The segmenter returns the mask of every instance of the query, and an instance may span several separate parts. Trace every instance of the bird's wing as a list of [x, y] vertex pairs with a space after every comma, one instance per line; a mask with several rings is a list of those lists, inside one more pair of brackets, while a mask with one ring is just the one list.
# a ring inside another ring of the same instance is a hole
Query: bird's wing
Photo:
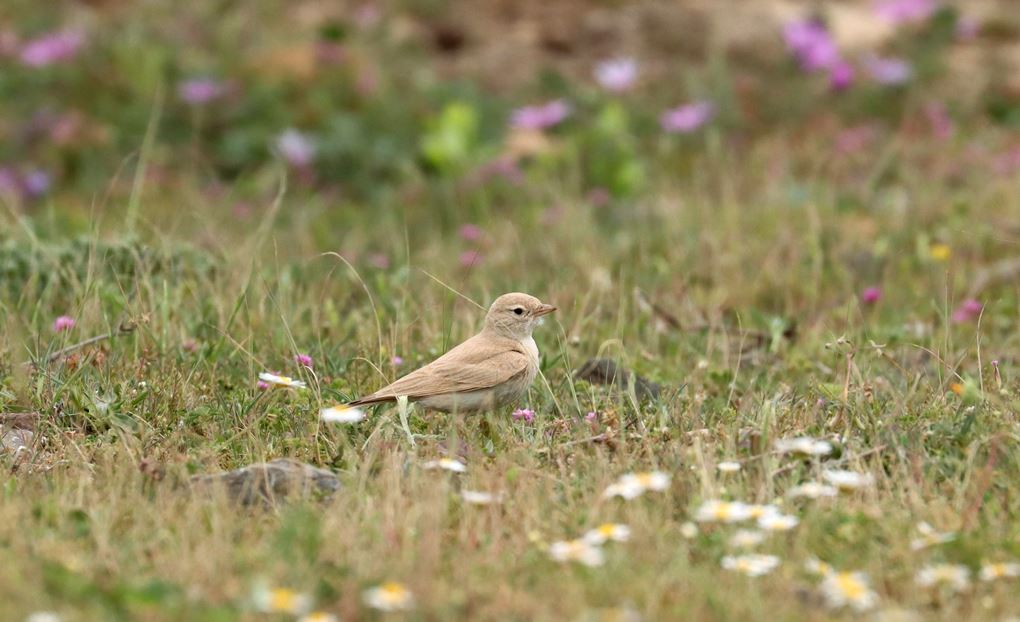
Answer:
[[526, 370], [529, 363], [529, 356], [519, 343], [507, 339], [475, 336], [456, 347], [431, 363], [401, 378], [389, 385], [362, 399], [366, 401], [405, 396], [412, 399], [451, 393], [460, 393], [488, 389], [503, 383]]

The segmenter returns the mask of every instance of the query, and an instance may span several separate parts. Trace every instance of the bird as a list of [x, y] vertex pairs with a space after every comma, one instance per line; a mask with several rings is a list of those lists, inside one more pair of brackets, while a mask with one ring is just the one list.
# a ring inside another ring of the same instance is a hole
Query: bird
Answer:
[[556, 307], [525, 293], [514, 292], [502, 295], [495, 299], [487, 312], [482, 330], [429, 364], [368, 395], [349, 402], [347, 407], [358, 407], [396, 401], [402, 397], [431, 411], [469, 414], [494, 410], [514, 402], [525, 394], [537, 375], [539, 367], [539, 351], [532, 334], [542, 317], [556, 311]]

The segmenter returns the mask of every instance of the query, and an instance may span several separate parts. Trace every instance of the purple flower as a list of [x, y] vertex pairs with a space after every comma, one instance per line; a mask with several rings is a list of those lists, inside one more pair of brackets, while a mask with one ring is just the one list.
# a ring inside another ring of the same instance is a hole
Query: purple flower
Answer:
[[633, 85], [638, 73], [637, 62], [632, 58], [618, 58], [604, 61], [598, 64], [595, 70], [595, 78], [603, 88], [613, 92], [621, 92], [627, 90]]
[[888, 85], [900, 85], [910, 80], [913, 74], [913, 70], [911, 64], [906, 60], [895, 58], [885, 58], [873, 57], [866, 62], [866, 68], [872, 79], [881, 84]]
[[952, 136], [954, 129], [953, 122], [948, 113], [945, 106], [941, 103], [931, 103], [925, 107], [925, 113], [932, 128], [933, 133], [938, 139], [943, 140], [947, 139]]
[[290, 128], [281, 133], [276, 140], [276, 147], [287, 162], [293, 167], [302, 168], [309, 166], [314, 159], [317, 149], [313, 141], [306, 135], [294, 129]]
[[299, 365], [305, 367], [312, 367], [313, 363], [313, 360], [311, 356], [306, 354], [296, 354], [294, 357], [294, 361]]
[[256, 382], [256, 388], [262, 390], [267, 390], [271, 387], [270, 386], [267, 382], [260, 380]]
[[698, 129], [712, 119], [715, 113], [715, 106], [709, 101], [699, 101], [668, 110], [663, 113], [660, 119], [660, 123], [664, 131], [671, 133], [690, 133]]
[[881, 18], [893, 24], [900, 24], [924, 21], [928, 19], [935, 11], [937, 7], [933, 0], [880, 0], [874, 4], [874, 11]]
[[783, 31], [784, 39], [788, 48], [797, 59], [804, 70], [811, 72], [823, 69], [831, 69], [842, 61], [837, 45], [824, 25], [819, 21], [812, 19], [787, 22], [784, 26]]
[[177, 89], [178, 97], [186, 103], [193, 105], [198, 105], [205, 104], [220, 98], [226, 94], [227, 90], [226, 86], [221, 82], [208, 78], [194, 78], [180, 82]]
[[73, 31], [58, 31], [38, 37], [27, 42], [22, 47], [20, 53], [21, 62], [25, 65], [32, 67], [43, 67], [73, 58], [84, 43], [84, 36], [81, 32]]
[[840, 60], [829, 69], [829, 75], [830, 87], [835, 91], [844, 90], [852, 85], [855, 77], [855, 71], [852, 65], [846, 61]]
[[883, 293], [880, 287], [873, 286], [865, 289], [861, 295], [861, 301], [867, 305], [872, 305], [878, 302], [881, 298]]
[[391, 359], [391, 364], [396, 367], [396, 366], [400, 366], [404, 363], [404, 359], [398, 355], [394, 355]]
[[27, 198], [37, 198], [42, 196], [48, 192], [51, 186], [51, 179], [48, 173], [40, 169], [36, 169], [24, 175], [21, 180], [22, 188]]
[[461, 253], [458, 260], [460, 265], [464, 267], [471, 267], [480, 262], [482, 258], [481, 254], [476, 250], [468, 250]]
[[523, 420], [527, 423], [531, 423], [535, 417], [535, 412], [528, 408], [524, 408], [515, 410], [512, 414], [512, 418], [516, 420]]
[[472, 224], [464, 224], [459, 229], [459, 234], [462, 239], [466, 241], [478, 241], [482, 236], [482, 230], [478, 225]]
[[585, 421], [589, 423], [593, 423], [597, 421], [598, 417], [597, 413], [594, 411], [590, 411], [585, 416]]
[[571, 114], [573, 108], [566, 101], [559, 99], [540, 105], [522, 107], [513, 111], [511, 118], [511, 125], [516, 128], [534, 130], [543, 130], [559, 124]]
[[72, 329], [76, 323], [75, 319], [66, 315], [61, 315], [54, 320], [52, 327], [54, 332], [63, 332]]
[[981, 313], [983, 309], [983, 304], [975, 299], [968, 299], [963, 301], [959, 307], [952, 313], [952, 321], [956, 323], [962, 323], [971, 321], [977, 318]]

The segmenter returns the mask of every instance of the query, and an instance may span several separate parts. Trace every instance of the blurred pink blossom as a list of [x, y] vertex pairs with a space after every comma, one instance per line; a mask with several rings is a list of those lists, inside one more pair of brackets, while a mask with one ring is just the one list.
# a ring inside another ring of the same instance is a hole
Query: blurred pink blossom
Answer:
[[299, 354], [294, 355], [294, 361], [299, 365], [305, 367], [313, 367], [313, 360], [311, 356], [306, 354]]
[[270, 388], [270, 386], [267, 382], [260, 380], [256, 382], [256, 388], [262, 390], [266, 390]]
[[712, 119], [715, 113], [715, 106], [711, 102], [703, 100], [680, 106], [664, 112], [660, 118], [660, 123], [664, 131], [671, 133], [690, 133], [700, 128]]
[[597, 413], [594, 411], [590, 411], [592, 412], [588, 412], [585, 416], [585, 421], [590, 422], [588, 423], [593, 423], [597, 421], [598, 417]]
[[946, 109], [945, 105], [939, 102], [928, 104], [925, 108], [925, 113], [936, 138], [943, 140], [950, 138], [954, 130], [954, 124]]
[[862, 302], [867, 305], [872, 305], [878, 302], [881, 298], [883, 293], [881, 288], [875, 286], [868, 287], [862, 292], [861, 297]]
[[508, 156], [501, 156], [483, 164], [477, 169], [476, 175], [478, 183], [485, 183], [495, 178], [500, 178], [506, 181], [512, 185], [519, 185], [523, 180], [523, 174], [515, 159]]
[[628, 90], [633, 84], [636, 79], [638, 71], [637, 62], [632, 58], [617, 58], [604, 61], [597, 65], [595, 71], [595, 78], [602, 87], [613, 92], [620, 92]]
[[540, 130], [549, 128], [559, 124], [571, 114], [573, 108], [565, 100], [557, 99], [544, 104], [524, 107], [514, 110], [511, 117], [511, 126], [521, 129]]
[[527, 423], [532, 423], [535, 417], [535, 413], [532, 409], [526, 408], [514, 410], [512, 414], [512, 418], [516, 420], [523, 420]]
[[461, 253], [458, 260], [460, 265], [464, 267], [471, 267], [481, 262], [482, 256], [477, 250], [468, 250]]
[[845, 90], [853, 84], [855, 76], [855, 71], [852, 65], [846, 61], [840, 60], [835, 63], [829, 70], [829, 75], [830, 87], [835, 91]]
[[850, 154], [858, 152], [869, 146], [877, 136], [877, 132], [874, 126], [870, 124], [864, 124], [841, 130], [837, 135], [835, 147], [838, 152], [844, 154]]
[[893, 24], [913, 23], [927, 20], [936, 10], [937, 6], [933, 0], [880, 0], [874, 3], [874, 11], [881, 18]]
[[611, 200], [612, 196], [608, 189], [601, 187], [594, 187], [587, 194], [587, 200], [593, 207], [602, 207], [608, 204]]
[[279, 135], [276, 140], [276, 147], [285, 160], [293, 167], [301, 168], [309, 166], [314, 160], [317, 150], [313, 141], [306, 135], [291, 127]]
[[23, 64], [32, 67], [44, 67], [73, 58], [82, 46], [85, 40], [83, 33], [70, 30], [66, 30], [49, 33], [28, 41], [21, 47], [20, 58]]
[[50, 175], [46, 172], [40, 169], [35, 169], [25, 174], [22, 178], [22, 186], [24, 194], [27, 198], [37, 198], [42, 196], [48, 192], [52, 183]]
[[981, 313], [983, 309], [983, 304], [977, 300], [973, 299], [967, 299], [962, 302], [952, 314], [952, 321], [956, 323], [962, 323], [971, 321], [977, 318]]
[[824, 25], [820, 21], [813, 19], [789, 21], [783, 26], [783, 36], [788, 49], [797, 59], [802, 68], [806, 71], [812, 72], [824, 69], [830, 70], [842, 61], [841, 56], [835, 41]]
[[383, 253], [373, 253], [368, 255], [367, 261], [371, 267], [384, 270], [390, 268], [390, 261], [388, 256]]
[[478, 225], [468, 223], [461, 226], [458, 231], [461, 238], [466, 241], [478, 241], [482, 236], [482, 230]]
[[227, 88], [225, 84], [219, 81], [209, 78], [194, 78], [180, 82], [177, 89], [178, 97], [186, 103], [194, 105], [199, 105], [208, 103], [224, 96], [227, 92]]
[[396, 366], [400, 366], [404, 364], [404, 359], [398, 355], [394, 355], [391, 359], [391, 364], [396, 367]]
[[955, 34], [957, 40], [967, 42], [972, 41], [977, 38], [980, 33], [981, 25], [977, 19], [967, 16], [962, 16], [958, 18], [956, 25]]
[[867, 70], [872, 79], [881, 84], [888, 85], [900, 85], [910, 80], [913, 75], [913, 69], [911, 65], [908, 61], [897, 58], [888, 58], [872, 57], [864, 64]]
[[54, 332], [63, 332], [72, 329], [76, 323], [75, 319], [67, 315], [61, 315], [54, 320], [52, 327]]

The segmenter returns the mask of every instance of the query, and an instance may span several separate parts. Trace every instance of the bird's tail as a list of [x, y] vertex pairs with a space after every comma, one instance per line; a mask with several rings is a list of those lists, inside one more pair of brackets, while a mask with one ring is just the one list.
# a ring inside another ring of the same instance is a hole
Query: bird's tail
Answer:
[[397, 401], [394, 396], [376, 396], [370, 395], [352, 401], [346, 404], [349, 407], [367, 406], [381, 403]]

